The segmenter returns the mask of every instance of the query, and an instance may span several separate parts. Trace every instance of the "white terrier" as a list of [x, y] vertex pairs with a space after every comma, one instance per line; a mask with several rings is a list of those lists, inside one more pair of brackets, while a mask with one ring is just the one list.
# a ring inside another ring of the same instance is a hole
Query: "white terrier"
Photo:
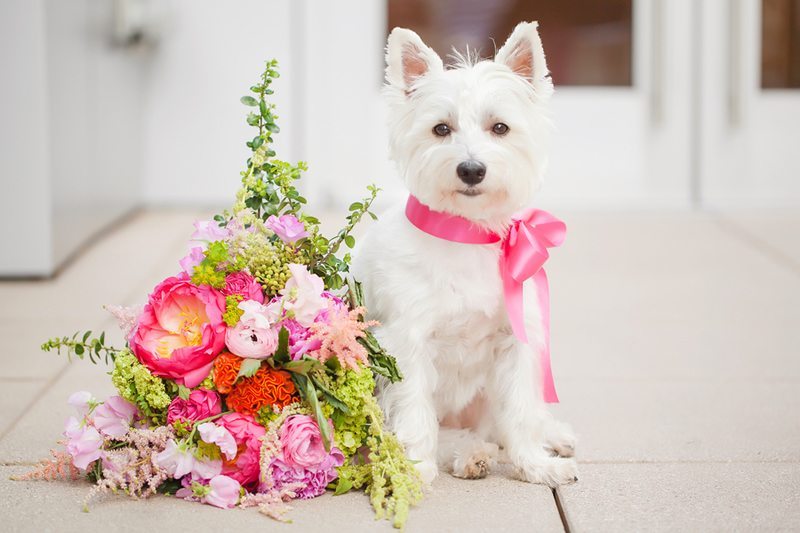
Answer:
[[[380, 400], [389, 424], [428, 483], [434, 479], [440, 467], [458, 477], [483, 478], [496, 460], [499, 446], [524, 480], [555, 486], [576, 480], [575, 439], [569, 428], [551, 418], [542, 398], [538, 359], [544, 341], [540, 309], [533, 289], [525, 296], [525, 328], [531, 343], [523, 344], [513, 335], [503, 299], [503, 287], [498, 270], [499, 244], [464, 244], [437, 238], [415, 227], [400, 208], [382, 217], [360, 245], [354, 266], [355, 277], [362, 281], [370, 318], [382, 322], [375, 333], [387, 351], [395, 356], [405, 379], [397, 384], [381, 383]], [[527, 205], [540, 184], [547, 161], [546, 145], [550, 130], [546, 106], [553, 91], [536, 23], [520, 23], [493, 60], [477, 62], [460, 56], [457, 67], [445, 69], [439, 56], [412, 31], [396, 27], [388, 38], [385, 94], [390, 110], [391, 156], [411, 193], [431, 210], [462, 216], [480, 227], [502, 234], [510, 226], [513, 214]]]

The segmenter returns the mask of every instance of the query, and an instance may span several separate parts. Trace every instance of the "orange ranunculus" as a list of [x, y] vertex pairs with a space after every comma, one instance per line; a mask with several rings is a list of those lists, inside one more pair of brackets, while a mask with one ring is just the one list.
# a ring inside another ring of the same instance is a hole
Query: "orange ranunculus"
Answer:
[[226, 399], [228, 407], [238, 412], [254, 415], [263, 407], [277, 406], [282, 408], [299, 400], [289, 372], [281, 370], [277, 370], [267, 366], [262, 366], [253, 377], [240, 379], [232, 388]]
[[243, 359], [227, 351], [220, 354], [216, 359], [214, 363], [214, 381], [217, 391], [222, 394], [229, 394], [237, 378]]

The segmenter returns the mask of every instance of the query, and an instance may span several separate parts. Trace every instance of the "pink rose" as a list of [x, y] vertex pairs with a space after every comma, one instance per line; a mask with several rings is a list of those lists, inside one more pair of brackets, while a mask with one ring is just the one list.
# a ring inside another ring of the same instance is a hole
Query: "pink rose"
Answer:
[[221, 293], [208, 286], [195, 286], [183, 272], [176, 277], [167, 278], [154, 289], [129, 339], [131, 349], [141, 363], [157, 376], [173, 380], [190, 388], [195, 387], [208, 376], [214, 360], [224, 347], [226, 327], [222, 317], [225, 309], [225, 298]]
[[119, 396], [111, 396], [102, 404], [95, 409], [93, 413], [93, 422], [95, 427], [103, 434], [114, 438], [120, 438], [126, 435], [134, 420], [138, 413], [138, 410], [136, 406]]
[[70, 417], [67, 421], [65, 427], [64, 435], [67, 439], [66, 450], [71, 455], [74, 466], [80, 469], [85, 470], [90, 464], [104, 456], [102, 449], [104, 439], [94, 427], [87, 425], [83, 425], [74, 417]]
[[295, 415], [288, 418], [280, 428], [280, 438], [283, 449], [283, 460], [288, 467], [301, 469], [318, 467], [328, 455], [324, 447], [319, 427], [315, 419], [306, 415]]
[[244, 300], [253, 300], [263, 304], [264, 300], [264, 295], [262, 287], [255, 279], [255, 278], [246, 272], [241, 271], [233, 273], [227, 275], [225, 279], [225, 288], [221, 291], [225, 296], [238, 295], [242, 296]]
[[201, 388], [190, 392], [188, 399], [177, 397], [173, 399], [168, 408], [167, 417], [167, 422], [171, 424], [178, 420], [190, 424], [197, 421], [206, 419], [221, 413], [221, 403], [220, 398], [217, 392]]
[[216, 424], [225, 428], [233, 435], [239, 451], [235, 458], [224, 462], [222, 473], [236, 480], [243, 486], [249, 490], [256, 488], [259, 482], [260, 468], [259, 462], [260, 458], [261, 438], [266, 432], [265, 428], [257, 423], [251, 415], [236, 413], [230, 413], [216, 420]]
[[293, 244], [301, 239], [309, 236], [302, 222], [297, 219], [294, 215], [289, 214], [278, 217], [272, 214], [265, 222], [265, 226], [274, 232], [285, 243]]

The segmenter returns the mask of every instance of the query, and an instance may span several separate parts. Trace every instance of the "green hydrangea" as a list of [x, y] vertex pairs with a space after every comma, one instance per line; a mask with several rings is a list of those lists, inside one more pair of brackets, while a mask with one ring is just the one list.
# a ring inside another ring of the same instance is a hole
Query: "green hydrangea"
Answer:
[[174, 389], [174, 384], [152, 375], [148, 369], [141, 364], [129, 349], [122, 349], [116, 357], [113, 369], [111, 373], [111, 379], [113, 384], [123, 398], [137, 405], [140, 410], [149, 420], [158, 425], [163, 425], [166, 420], [166, 411], [172, 399], [167, 388]]
[[354, 454], [366, 441], [369, 428], [366, 404], [372, 397], [375, 384], [372, 373], [366, 368], [359, 371], [349, 369], [338, 371], [335, 378], [328, 384], [333, 394], [347, 406], [349, 414], [345, 415], [338, 411], [332, 414], [335, 430], [335, 443], [342, 451], [348, 457]]

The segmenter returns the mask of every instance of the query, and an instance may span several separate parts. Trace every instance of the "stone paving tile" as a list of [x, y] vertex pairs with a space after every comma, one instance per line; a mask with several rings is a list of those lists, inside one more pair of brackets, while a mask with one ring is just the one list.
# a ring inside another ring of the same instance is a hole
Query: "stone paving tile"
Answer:
[[583, 464], [579, 483], [559, 489], [561, 500], [569, 519], [572, 530], [577, 532], [686, 531], [800, 531], [800, 463], [661, 463], [656, 464]]
[[723, 211], [718, 214], [723, 226], [735, 233], [739, 234], [741, 238], [769, 255], [779, 255], [785, 258], [783, 262], [800, 272], [800, 212], [796, 209], [771, 209], [769, 210], [731, 211]]
[[0, 438], [9, 430], [14, 422], [34, 401], [42, 391], [48, 381], [43, 379], [39, 380], [34, 380], [14, 381], [0, 380]]
[[789, 460], [800, 461], [800, 426], [797, 422], [797, 415], [800, 411], [800, 382], [761, 382], [603, 381], [570, 380], [562, 379], [558, 384], [561, 403], [551, 409], [559, 419], [571, 424], [578, 435], [578, 459], [585, 461], [673, 461], [677, 460], [744, 461]]
[[[335, 497], [329, 494], [312, 500], [295, 502], [289, 516], [293, 524], [280, 524], [252, 510], [224, 511], [211, 507], [160, 496], [144, 501], [134, 501], [115, 496], [103, 497], [92, 504], [89, 513], [81, 513], [82, 502], [91, 486], [84, 482], [22, 482], [9, 480], [9, 476], [26, 472], [25, 467], [0, 467], [0, 515], [5, 516], [2, 529], [9, 532], [35, 531], [82, 532], [96, 528], [102, 523], [104, 531], [120, 532], [149, 530], [170, 531], [229, 531], [340, 532], [393, 531], [389, 521], [375, 521], [367, 496], [357, 492]], [[478, 481], [465, 481], [446, 476], [437, 480], [431, 492], [420, 506], [411, 510], [406, 530], [410, 532], [433, 532], [532, 531], [552, 532], [563, 531], [550, 489], [494, 476]]]

